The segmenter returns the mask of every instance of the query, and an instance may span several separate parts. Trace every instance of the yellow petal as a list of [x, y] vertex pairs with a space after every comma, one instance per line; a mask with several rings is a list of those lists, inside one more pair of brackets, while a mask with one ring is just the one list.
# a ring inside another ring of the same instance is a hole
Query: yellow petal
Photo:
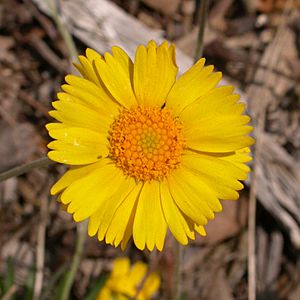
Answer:
[[96, 300], [112, 300], [112, 295], [111, 291], [108, 287], [104, 286], [104, 288], [103, 286], [97, 296]]
[[[118, 104], [114, 102], [114, 99], [107, 92], [102, 86], [98, 86], [90, 81], [80, 77], [72, 75], [67, 75], [65, 78], [66, 82], [71, 86], [79, 89], [82, 93], [77, 95], [84, 95], [82, 92], [86, 93], [84, 97], [83, 101], [88, 104], [93, 104], [93, 106], [97, 108], [99, 112], [105, 113], [107, 115], [111, 115], [111, 113], [115, 114], [119, 109]], [[90, 96], [91, 95], [94, 97], [90, 98]]]
[[[83, 101], [83, 100], [70, 94], [64, 92], [60, 92], [58, 93], [57, 94], [57, 98], [61, 101], [63, 102], [76, 103], [83, 105], [91, 109], [96, 109], [97, 111], [98, 101], [97, 101], [95, 106], [93, 103]], [[66, 86], [68, 86], [67, 84]]]
[[160, 285], [160, 278], [157, 273], [153, 273], [149, 275], [146, 280], [141, 291], [142, 295], [146, 298], [143, 299], [151, 299], [158, 290]]
[[121, 242], [121, 249], [124, 251], [126, 248], [128, 243], [132, 236], [133, 232], [133, 225], [135, 217], [137, 204], [135, 205], [131, 213], [125, 230], [123, 236], [121, 235], [117, 236], [114, 241], [114, 246], [117, 247]]
[[[121, 241], [123, 237], [129, 221], [132, 211], [136, 209], [135, 208], [142, 185], [141, 183], [138, 183], [135, 187], [122, 203], [120, 205], [116, 211], [112, 220], [106, 233], [105, 239], [107, 243], [112, 244], [116, 238], [119, 241]], [[99, 235], [98, 236], [99, 240], [102, 240], [101, 237], [99, 239]], [[100, 231], [99, 229], [98, 235], [99, 233]]]
[[71, 165], [84, 165], [94, 163], [98, 161], [101, 157], [105, 157], [105, 155], [100, 155], [96, 153], [86, 153], [75, 151], [61, 151], [53, 150], [48, 152], [48, 158], [52, 160], [57, 162], [66, 164]]
[[[117, 294], [116, 296], [116, 300], [129, 300], [132, 299], [122, 294]], [[112, 299], [114, 299], [113, 297]]]
[[232, 94], [233, 87], [229, 86], [221, 86], [210, 91], [210, 92], [199, 98], [197, 100], [186, 107], [183, 110], [180, 115], [180, 120], [188, 124], [196, 123], [199, 119], [204, 118], [211, 116], [216, 118], [220, 116], [229, 115], [239, 115], [243, 113], [245, 109], [245, 104], [236, 102], [241, 98], [238, 94]]
[[157, 106], [161, 107], [165, 102], [168, 94], [176, 79], [177, 71], [177, 67], [174, 63], [173, 57], [170, 55], [168, 44], [164, 43], [158, 47], [157, 46], [154, 41], [149, 43], [147, 48], [142, 45], [137, 48], [134, 66], [134, 89], [137, 100], [140, 105]]
[[99, 97], [99, 93], [101, 93], [102, 89], [98, 86], [89, 80], [82, 78], [78, 76], [72, 75], [68, 75], [65, 77], [65, 81], [71, 86], [77, 87], [97, 97]]
[[221, 79], [222, 75], [220, 72], [215, 73], [211, 74], [213, 70], [213, 66], [203, 67], [205, 62], [205, 58], [202, 58], [193, 66], [180, 77], [176, 82], [172, 88], [167, 98], [166, 107], [173, 110], [175, 115], [179, 115], [184, 108], [199, 98], [203, 96], [215, 87]]
[[[115, 103], [112, 97], [108, 96], [108, 94], [99, 88], [97, 96], [91, 93], [86, 90], [84, 90], [77, 86], [69, 85], [65, 84], [61, 86], [61, 87], [64, 92], [74, 97], [70, 97], [64, 96], [64, 99], [69, 101], [76, 102], [74, 99], [78, 99], [89, 107], [93, 108], [99, 112], [108, 116], [114, 116], [119, 113], [119, 105]], [[61, 95], [59, 92], [58, 96], [62, 101]]]
[[139, 261], [135, 263], [130, 270], [130, 272], [127, 277], [129, 282], [133, 284], [133, 286], [137, 287], [141, 282], [146, 274], [147, 270], [147, 265], [144, 263], [140, 261]]
[[190, 237], [192, 234], [186, 221], [182, 213], [174, 201], [170, 193], [167, 183], [164, 180], [160, 185], [161, 199], [161, 203], [166, 221], [170, 230], [174, 236], [177, 240], [179, 242], [184, 245], [188, 244], [187, 232]]
[[79, 71], [81, 73], [83, 77], [96, 84], [100, 86], [100, 82], [95, 71], [95, 69], [92, 62], [87, 58], [84, 56], [80, 56], [78, 57], [81, 65], [75, 64], [74, 64], [75, 66]]
[[158, 250], [162, 250], [164, 243], [167, 227], [166, 222], [164, 218], [160, 201], [160, 196], [159, 183], [157, 180], [152, 182], [145, 182], [142, 189], [139, 199], [135, 218], [133, 226], [133, 238], [136, 245], [138, 249], [143, 250], [146, 246], [151, 252], [153, 249], [155, 245]]
[[92, 155], [97, 160], [101, 157], [105, 156], [109, 153], [108, 152], [104, 150], [107, 148], [102, 146], [104, 145], [100, 145], [100, 146], [96, 148], [86, 147], [88, 146], [79, 145], [67, 144], [61, 141], [51, 141], [47, 146], [49, 149], [54, 150], [60, 152], [75, 153], [73, 154], [83, 155], [87, 154], [88, 155]]
[[100, 133], [107, 134], [110, 126], [113, 120], [107, 116], [99, 114], [94, 110], [88, 108], [80, 104], [60, 101], [52, 102], [53, 107], [57, 109], [49, 113], [52, 117], [61, 122], [72, 127], [81, 127], [90, 129]]
[[99, 229], [98, 236], [101, 241], [103, 239], [116, 211], [121, 204], [132, 190], [133, 190], [136, 185], [134, 178], [128, 177], [129, 178], [124, 178], [124, 180], [117, 192], [107, 201], [106, 201], [104, 205], [92, 215], [89, 222], [88, 233], [91, 236], [95, 235]]
[[124, 50], [117, 46], [113, 46], [112, 49], [112, 54], [114, 58], [118, 61], [127, 75], [130, 79], [131, 82], [133, 82], [133, 62]]
[[182, 165], [197, 174], [201, 180], [205, 182], [210, 188], [216, 192], [218, 198], [223, 199], [234, 200], [238, 199], [239, 195], [236, 191], [243, 189], [243, 184], [237, 180], [245, 180], [247, 176], [246, 172], [237, 167], [233, 164], [229, 162], [224, 160], [220, 157], [215, 156], [211, 156], [208, 154], [204, 154], [191, 152], [187, 152], [182, 158]]
[[181, 167], [181, 168], [174, 171], [169, 175], [168, 179], [170, 191], [173, 198], [180, 209], [195, 223], [201, 225], [206, 225], [208, 219], [214, 219], [214, 211], [220, 211], [222, 208], [217, 198], [215, 193], [211, 190], [207, 186], [198, 176], [189, 171], [185, 168]]
[[84, 68], [81, 64], [82, 63], [77, 63], [73, 62], [73, 65], [79, 72], [84, 78], [88, 78]]
[[206, 232], [203, 226], [200, 226], [195, 224], [195, 231], [196, 231], [202, 236], [206, 236]]
[[115, 58], [109, 53], [105, 53], [105, 60], [99, 60], [95, 62], [96, 67], [97, 71], [105, 86], [113, 97], [115, 98], [117, 102], [127, 108], [137, 104], [132, 88], [132, 84], [129, 75], [128, 77], [128, 72], [125, 71], [122, 64]]
[[250, 150], [247, 146], [246, 148], [241, 149], [229, 155], [222, 157], [222, 159], [231, 163], [245, 172], [250, 172], [250, 168], [244, 163], [246, 163], [252, 160], [252, 158], [250, 155]]
[[89, 217], [107, 201], [118, 189], [124, 180], [124, 176], [122, 172], [107, 160], [103, 160], [103, 166], [71, 184], [62, 194], [61, 199], [64, 204], [69, 203], [68, 208], [68, 213], [73, 213], [74, 220], [78, 222], [83, 220]]
[[130, 262], [128, 258], [124, 257], [122, 258], [116, 258], [113, 263], [113, 269], [111, 275], [113, 277], [126, 276], [129, 274], [130, 268]]
[[49, 123], [45, 125], [45, 126], [48, 131], [58, 129], [65, 129], [69, 127], [70, 126], [60, 123]]
[[[188, 169], [182, 166], [182, 168], [178, 169], [178, 172], [174, 172], [174, 177], [175, 175], [177, 181], [181, 179], [181, 184], [183, 188], [185, 188], [186, 193], [190, 195], [190, 197], [197, 196], [198, 199], [197, 204], [201, 207], [201, 211], [209, 220], [214, 218], [213, 212], [220, 212], [222, 209], [222, 207], [219, 200], [216, 196], [216, 194], [210, 187], [206, 185], [204, 181], [201, 180], [201, 177], [196, 174]], [[206, 225], [196, 222], [194, 222], [200, 225]]]
[[250, 126], [246, 126], [250, 119], [248, 116], [232, 116], [219, 116], [218, 118], [210, 117], [199, 119], [197, 124], [184, 128], [184, 134], [187, 143], [187, 147], [196, 150], [206, 152], [214, 152], [218, 153], [223, 152], [231, 152], [251, 145], [255, 141], [250, 137], [245, 135], [249, 133], [254, 129]]
[[84, 128], [72, 127], [65, 127], [57, 129], [53, 129], [49, 131], [49, 135], [53, 138], [64, 142], [75, 146], [77, 145], [81, 145], [93, 148], [101, 145], [105, 143], [107, 138], [106, 136], [98, 133], [92, 130]]
[[83, 177], [100, 167], [101, 167], [102, 163], [97, 163], [89, 165], [77, 167], [73, 167], [64, 174], [53, 186], [50, 191], [51, 195], [56, 195], [70, 185], [70, 184]]
[[87, 48], [86, 51], [86, 56], [88, 60], [89, 60], [92, 64], [94, 60], [99, 60], [103, 59], [101, 55], [96, 51], [90, 48]]
[[58, 162], [74, 165], [79, 165], [92, 163], [98, 161], [102, 157], [106, 157], [109, 151], [108, 148], [108, 142], [106, 137], [91, 130], [83, 128], [69, 127], [65, 128], [59, 129], [54, 129], [49, 131], [49, 135], [53, 138], [58, 140], [60, 142], [51, 142], [49, 145], [50, 148], [54, 148], [55, 150], [48, 153], [49, 158]]
[[[176, 59], [176, 49], [174, 44], [172, 43], [169, 47], [168, 49], [169, 53], [170, 56], [173, 61], [173, 63], [176, 67], [177, 66]], [[168, 42], [163, 42], [162, 45], [167, 44], [168, 46]]]
[[[88, 228], [88, 235], [91, 237], [96, 235], [99, 229], [100, 224], [103, 216], [103, 211], [102, 206], [101, 208], [97, 210], [93, 213], [89, 219]], [[104, 203], [103, 207], [105, 205]], [[110, 201], [105, 201], [108, 202]]]

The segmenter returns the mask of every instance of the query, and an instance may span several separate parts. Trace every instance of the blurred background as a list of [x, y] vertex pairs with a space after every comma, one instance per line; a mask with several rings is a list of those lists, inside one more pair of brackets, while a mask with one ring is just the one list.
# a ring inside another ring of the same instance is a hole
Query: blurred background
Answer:
[[[248, 107], [248, 112], [252, 117], [257, 141], [251, 166], [254, 170], [246, 184], [238, 202], [223, 201], [224, 209], [207, 227], [207, 237], [197, 239], [184, 249], [182, 272], [182, 300], [217, 300], [248, 299], [249, 288], [255, 290], [258, 300], [300, 300], [300, 292], [300, 80], [300, 1], [280, 0], [211, 0], [208, 5], [204, 36], [204, 57], [225, 75], [223, 84], [231, 84], [237, 87]], [[75, 60], [74, 47], [67, 34], [72, 34], [78, 53], [83, 54], [87, 46], [103, 52], [118, 44], [132, 56], [138, 44], [146, 44], [151, 38], [157, 41], [170, 40], [176, 44], [178, 64], [182, 73], [195, 61], [201, 14], [201, 0], [1, 0], [0, 5], [0, 173], [43, 156], [47, 153], [46, 145], [50, 141], [43, 126], [51, 120], [48, 113], [66, 74], [75, 71], [70, 62]], [[19, 177], [13, 177], [0, 183], [0, 300], [25, 299], [60, 299], [65, 277], [72, 263], [77, 237], [76, 225], [49, 194], [49, 188], [65, 170], [60, 164], [54, 164], [44, 168], [35, 169]], [[69, 299], [94, 299], [115, 257], [126, 255], [134, 261], [143, 260], [158, 269], [162, 277], [162, 284], [156, 299], [171, 299], [174, 268], [174, 240], [170, 236], [162, 253], [139, 252], [131, 243], [124, 254], [120, 249], [98, 242], [96, 238], [87, 238]], [[256, 265], [256, 272], [248, 268], [250, 246], [250, 261]]]

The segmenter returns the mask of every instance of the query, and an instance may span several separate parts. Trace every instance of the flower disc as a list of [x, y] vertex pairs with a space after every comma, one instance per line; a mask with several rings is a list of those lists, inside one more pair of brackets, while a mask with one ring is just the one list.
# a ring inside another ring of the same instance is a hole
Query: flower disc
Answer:
[[125, 110], [113, 124], [111, 132], [110, 141], [111, 148], [110, 153], [112, 158], [125, 174], [133, 177], [137, 180], [144, 181], [159, 180], [166, 176], [170, 170], [177, 168], [180, 162], [184, 146], [184, 141], [182, 133], [182, 125], [178, 120], [174, 119], [170, 111], [166, 109], [162, 109], [155, 107], [142, 107], [140, 106], [129, 110]]

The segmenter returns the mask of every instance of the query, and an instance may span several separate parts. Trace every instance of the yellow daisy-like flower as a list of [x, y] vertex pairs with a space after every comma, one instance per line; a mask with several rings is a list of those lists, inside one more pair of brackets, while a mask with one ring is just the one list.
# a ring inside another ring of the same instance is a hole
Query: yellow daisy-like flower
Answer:
[[130, 268], [130, 262], [128, 258], [118, 258], [114, 260], [113, 270], [111, 274], [107, 280], [104, 286], [101, 290], [97, 296], [96, 300], [126, 300], [133, 299], [137, 295], [137, 300], [150, 300], [157, 291], [160, 285], [160, 278], [157, 273], [152, 273], [147, 276], [145, 281], [143, 283], [143, 280], [147, 273], [148, 268], [146, 264], [142, 262], [137, 262]]
[[158, 46], [151, 40], [146, 47], [142, 45], [137, 48], [134, 63], [120, 47], [112, 47], [112, 54], [105, 52], [104, 57], [88, 48], [85, 56], [79, 56], [80, 64], [76, 65], [82, 76], [66, 75], [66, 84], [62, 86], [63, 93], [58, 93], [58, 100], [52, 103], [54, 110], [49, 113], [59, 122], [46, 125], [51, 137], [55, 139], [47, 146], [52, 150], [47, 154], [52, 160], [72, 166], [51, 189], [51, 194], [56, 195], [77, 222], [89, 218], [88, 232], [90, 236], [98, 235], [98, 240], [124, 248], [132, 236], [135, 244], [139, 249], [162, 249], [168, 227], [179, 243], [186, 245], [190, 239], [195, 239], [195, 232], [205, 236], [204, 225], [214, 217], [214, 213], [223, 210], [219, 199], [238, 199], [237, 190], [244, 188], [240, 180], [245, 180], [250, 169], [244, 164], [250, 160], [248, 147], [253, 143], [253, 139], [246, 135], [253, 130], [251, 126], [246, 126], [251, 118], [243, 114], [245, 107], [239, 100], [239, 95], [233, 93], [233, 87], [229, 86], [216, 87], [222, 77], [220, 72], [213, 73], [213, 66], [204, 66], [205, 59], [201, 59], [180, 77], [176, 79], [178, 70], [175, 60], [175, 47], [165, 42]]

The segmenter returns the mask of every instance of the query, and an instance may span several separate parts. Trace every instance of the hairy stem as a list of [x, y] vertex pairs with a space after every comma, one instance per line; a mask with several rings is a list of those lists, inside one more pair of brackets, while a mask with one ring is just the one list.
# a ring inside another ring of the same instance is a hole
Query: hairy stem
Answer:
[[78, 223], [77, 228], [77, 236], [75, 253], [73, 257], [72, 263], [70, 269], [66, 275], [64, 285], [62, 290], [61, 299], [62, 300], [69, 300], [70, 298], [70, 294], [73, 283], [75, 279], [76, 274], [80, 265], [82, 255], [85, 242], [86, 238], [87, 227], [88, 223], [86, 222], [81, 222], [83, 223]]
[[203, 53], [204, 43], [204, 34], [206, 22], [208, 11], [209, 4], [209, 0], [201, 0], [200, 3], [200, 8], [199, 25], [199, 29], [197, 42], [195, 56], [194, 58], [195, 62], [202, 57]]
[[43, 157], [33, 161], [26, 164], [21, 165], [4, 172], [0, 173], [0, 182], [8, 179], [15, 176], [19, 176], [28, 172], [36, 168], [43, 167], [45, 167], [53, 163], [53, 162], [48, 159], [47, 157]]

